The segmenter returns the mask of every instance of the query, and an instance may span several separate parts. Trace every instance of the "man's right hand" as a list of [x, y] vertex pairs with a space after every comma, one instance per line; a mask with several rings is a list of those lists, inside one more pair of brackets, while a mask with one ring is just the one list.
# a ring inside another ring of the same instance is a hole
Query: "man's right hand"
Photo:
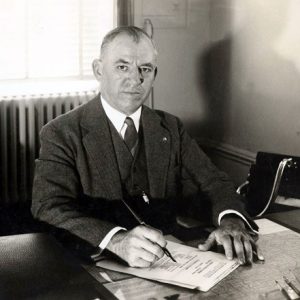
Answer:
[[163, 256], [164, 254], [162, 247], [165, 247], [167, 242], [160, 231], [150, 227], [142, 225], [140, 225], [129, 231], [120, 231], [114, 235], [108, 244], [106, 248], [107, 249], [117, 255], [128, 263], [130, 267], [148, 267]]

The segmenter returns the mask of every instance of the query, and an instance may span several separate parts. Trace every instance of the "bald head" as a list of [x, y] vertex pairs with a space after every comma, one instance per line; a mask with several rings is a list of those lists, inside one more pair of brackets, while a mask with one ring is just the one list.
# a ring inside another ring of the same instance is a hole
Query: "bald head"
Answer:
[[158, 53], [155, 45], [154, 42], [150, 36], [143, 30], [137, 27], [133, 26], [121, 26], [123, 27], [118, 27], [114, 29], [107, 33], [103, 39], [101, 46], [101, 59], [104, 56], [108, 45], [118, 36], [125, 35], [131, 37], [132, 39], [135, 43], [140, 43], [141, 39], [145, 39], [150, 41], [153, 47], [154, 52], [157, 57]]

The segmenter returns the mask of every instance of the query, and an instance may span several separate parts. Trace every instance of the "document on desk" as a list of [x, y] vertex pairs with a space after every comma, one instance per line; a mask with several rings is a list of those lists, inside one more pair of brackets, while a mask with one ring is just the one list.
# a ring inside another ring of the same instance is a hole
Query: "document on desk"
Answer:
[[148, 268], [134, 268], [126, 266], [112, 260], [106, 259], [97, 262], [97, 266], [114, 271], [125, 273], [144, 278], [194, 289], [198, 289], [202, 291], [207, 291], [239, 266], [236, 260], [227, 260], [225, 256], [221, 254], [209, 251], [207, 252], [202, 252], [195, 248], [168, 241], [167, 247], [177, 262], [173, 262], [169, 257], [165, 256]]

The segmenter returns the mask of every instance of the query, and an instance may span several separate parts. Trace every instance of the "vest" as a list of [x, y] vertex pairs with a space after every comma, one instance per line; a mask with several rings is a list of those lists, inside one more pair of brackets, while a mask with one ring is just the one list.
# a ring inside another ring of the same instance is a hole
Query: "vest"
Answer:
[[[165, 231], [164, 229], [166, 224], [174, 223], [175, 217], [176, 214], [172, 211], [172, 207], [170, 202], [163, 199], [152, 199], [150, 195], [147, 167], [147, 163], [144, 142], [142, 125], [140, 123], [139, 134], [139, 141], [133, 158], [123, 140], [111, 122], [109, 120], [109, 125], [113, 144], [119, 169], [119, 173], [122, 185], [123, 198], [126, 202], [138, 215], [145, 223]], [[129, 229], [138, 225], [138, 223], [128, 211], [124, 204], [121, 203], [119, 210], [123, 210], [118, 212], [117, 213], [117, 223]], [[147, 203], [142, 196], [143, 192], [147, 195], [150, 201]]]

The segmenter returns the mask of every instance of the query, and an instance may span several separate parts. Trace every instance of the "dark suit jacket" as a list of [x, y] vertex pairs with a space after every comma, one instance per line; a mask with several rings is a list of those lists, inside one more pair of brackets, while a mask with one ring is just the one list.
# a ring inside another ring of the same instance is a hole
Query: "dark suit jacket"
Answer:
[[[86, 104], [68, 113], [57, 118], [44, 126], [41, 132], [41, 146], [39, 158], [36, 162], [32, 209], [33, 215], [40, 220], [68, 231], [96, 247], [108, 232], [117, 225], [117, 220], [109, 217], [113, 212], [105, 213], [105, 209], [111, 209], [108, 204], [114, 203], [122, 198], [121, 182], [107, 118], [98, 96]], [[226, 209], [235, 209], [245, 214], [233, 186], [225, 174], [216, 169], [197, 144], [185, 131], [179, 119], [165, 112], [152, 110], [143, 105], [141, 120], [143, 129], [145, 150], [147, 163], [150, 197], [154, 199], [178, 199], [178, 195], [184, 199], [203, 193], [211, 204], [213, 222], [216, 224], [219, 213]], [[96, 215], [95, 210], [101, 214]]]

